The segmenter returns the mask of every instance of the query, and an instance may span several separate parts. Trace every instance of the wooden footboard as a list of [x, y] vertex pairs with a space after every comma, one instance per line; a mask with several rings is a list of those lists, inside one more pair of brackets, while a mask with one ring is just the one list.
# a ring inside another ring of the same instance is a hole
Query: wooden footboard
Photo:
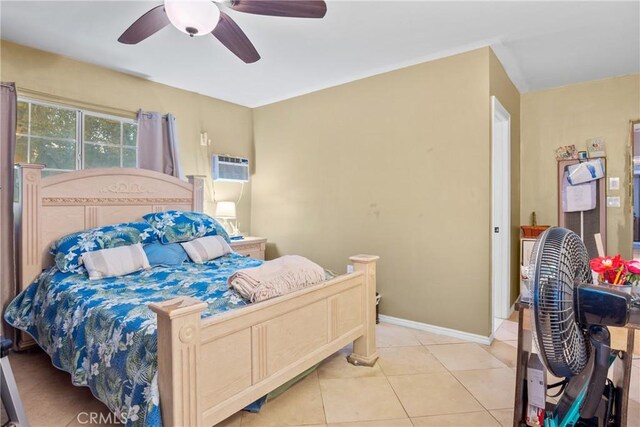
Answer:
[[[354, 350], [348, 361], [355, 364], [373, 365], [377, 358], [375, 339], [375, 263], [378, 256], [360, 255], [351, 258], [355, 272], [307, 289], [204, 320], [200, 317], [207, 304], [190, 298], [179, 298], [149, 306], [157, 313], [159, 386], [163, 419], [166, 426], [191, 426], [214, 425], [291, 379], [354, 340]], [[146, 213], [174, 209], [202, 211], [204, 177], [190, 177], [188, 183], [161, 173], [139, 169], [117, 168], [83, 170], [42, 178], [43, 165], [20, 164], [21, 187], [18, 219], [19, 275], [22, 290], [54, 262], [48, 251], [50, 244], [62, 235], [98, 226], [139, 220]], [[22, 349], [31, 344], [27, 340], [19, 342]]]
[[360, 255], [350, 258], [354, 265], [354, 273], [340, 276], [323, 284], [207, 319], [201, 319], [201, 312], [207, 307], [204, 302], [191, 298], [177, 298], [149, 306], [158, 316], [158, 377], [162, 415], [165, 426], [213, 426], [306, 370], [353, 341], [354, 345], [349, 361], [354, 364], [372, 366], [378, 358], [375, 342], [375, 328], [376, 256]]

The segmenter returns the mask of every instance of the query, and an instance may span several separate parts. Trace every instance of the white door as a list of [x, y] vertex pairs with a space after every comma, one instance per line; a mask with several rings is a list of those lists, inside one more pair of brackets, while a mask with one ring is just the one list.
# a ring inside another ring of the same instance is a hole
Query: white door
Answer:
[[496, 97], [492, 95], [491, 100], [492, 110], [492, 237], [492, 305], [494, 332], [502, 321], [510, 315], [510, 213], [511, 209], [510, 202], [510, 114], [500, 103]]

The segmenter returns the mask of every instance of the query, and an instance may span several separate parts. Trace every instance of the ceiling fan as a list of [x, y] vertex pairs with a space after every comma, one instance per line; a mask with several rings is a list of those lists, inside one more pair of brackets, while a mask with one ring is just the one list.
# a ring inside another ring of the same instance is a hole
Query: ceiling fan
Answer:
[[136, 44], [154, 34], [171, 23], [178, 29], [192, 37], [211, 34], [233, 53], [246, 63], [254, 63], [260, 59], [260, 55], [246, 35], [230, 17], [220, 9], [222, 5], [236, 11], [253, 14], [286, 17], [313, 18], [324, 18], [327, 8], [326, 3], [322, 0], [227, 0], [223, 1], [201, 0], [164, 0], [164, 4], [155, 7], [144, 14], [137, 20], [119, 37], [118, 41], [124, 44]]

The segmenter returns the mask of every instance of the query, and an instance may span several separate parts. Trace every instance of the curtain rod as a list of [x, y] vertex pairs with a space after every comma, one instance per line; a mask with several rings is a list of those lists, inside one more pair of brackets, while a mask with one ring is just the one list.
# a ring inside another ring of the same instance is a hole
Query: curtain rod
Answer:
[[7, 88], [11, 91], [15, 91], [15, 85], [13, 84], [9, 84], [2, 82], [0, 82], [0, 86]]
[[122, 116], [130, 118], [136, 118], [136, 111], [132, 111], [103, 105], [61, 96], [35, 90], [20, 86], [18, 86], [17, 89], [19, 93], [30, 97], [34, 97], [40, 100], [60, 103], [73, 107], [90, 109], [96, 112]]
[[156, 114], [160, 115], [160, 117], [164, 120], [168, 120], [170, 113], [164, 114], [159, 113], [155, 112], [148, 112], [141, 109], [137, 111], [136, 116], [141, 115], [145, 117], [150, 119]]

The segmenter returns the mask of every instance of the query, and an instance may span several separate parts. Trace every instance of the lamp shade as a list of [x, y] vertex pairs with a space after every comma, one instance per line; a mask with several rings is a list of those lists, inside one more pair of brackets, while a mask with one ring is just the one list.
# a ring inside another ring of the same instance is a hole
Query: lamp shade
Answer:
[[217, 202], [215, 216], [219, 218], [236, 218], [236, 206], [235, 202], [227, 201], [221, 201]]
[[217, 6], [210, 0], [165, 0], [164, 8], [171, 23], [178, 29], [183, 32], [192, 36], [200, 36], [208, 34], [215, 28], [219, 20], [220, 12]]

